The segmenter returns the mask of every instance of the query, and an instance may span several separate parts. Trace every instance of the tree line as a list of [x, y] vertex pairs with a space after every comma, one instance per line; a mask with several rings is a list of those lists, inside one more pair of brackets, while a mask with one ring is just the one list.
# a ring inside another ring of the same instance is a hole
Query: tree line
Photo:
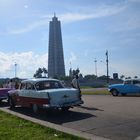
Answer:
[[[71, 79], [75, 76], [73, 75], [79, 75], [80, 80], [81, 79], [90, 80], [98, 79], [105, 80], [107, 79], [107, 76], [105, 75], [99, 76], [97, 77], [96, 75], [92, 74], [88, 74], [84, 76], [81, 74], [79, 68], [75, 69], [76, 70], [72, 69], [74, 70], [70, 69], [70, 71], [69, 76], [61, 77], [57, 77], [60, 79], [66, 80]], [[33, 76], [35, 78], [43, 78], [48, 77], [48, 70], [44, 67], [42, 68], [38, 68]], [[126, 79], [130, 79], [133, 77], [128, 76], [130, 77], [126, 77], [125, 75], [121, 75], [120, 78], [117, 78], [122, 80]], [[135, 79], [139, 77], [138, 76], [134, 76]], [[109, 79], [111, 79], [110, 76]], [[55, 76], [54, 78], [56, 78]]]

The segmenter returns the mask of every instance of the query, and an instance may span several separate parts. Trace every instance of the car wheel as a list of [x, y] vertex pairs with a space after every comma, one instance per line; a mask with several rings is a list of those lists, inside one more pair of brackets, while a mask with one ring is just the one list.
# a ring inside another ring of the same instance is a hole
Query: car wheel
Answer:
[[35, 104], [33, 104], [32, 107], [32, 109], [34, 113], [38, 113], [38, 106]]
[[15, 103], [13, 99], [11, 98], [13, 97], [9, 97], [9, 99], [10, 109], [14, 109], [15, 107]]
[[60, 109], [64, 112], [68, 111], [70, 107], [63, 107]]
[[115, 89], [114, 88], [111, 92], [113, 96], [118, 96], [119, 92]]

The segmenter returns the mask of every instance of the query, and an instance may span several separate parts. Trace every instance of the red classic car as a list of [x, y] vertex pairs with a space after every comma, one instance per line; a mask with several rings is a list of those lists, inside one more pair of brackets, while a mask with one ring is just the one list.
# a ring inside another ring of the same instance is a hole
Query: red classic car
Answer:
[[81, 94], [80, 94], [78, 89], [70, 88], [66, 88], [59, 80], [55, 79], [49, 79], [45, 78], [41, 79], [39, 78], [37, 79], [33, 79], [23, 80], [18, 90], [13, 90], [9, 91], [9, 99], [10, 107], [13, 108], [17, 106], [32, 107], [32, 108], [35, 113], [37, 112], [39, 108], [48, 108], [63, 109], [61, 110], [66, 111], [71, 107], [73, 107], [77, 105], [83, 104], [83, 102], [81, 98]]

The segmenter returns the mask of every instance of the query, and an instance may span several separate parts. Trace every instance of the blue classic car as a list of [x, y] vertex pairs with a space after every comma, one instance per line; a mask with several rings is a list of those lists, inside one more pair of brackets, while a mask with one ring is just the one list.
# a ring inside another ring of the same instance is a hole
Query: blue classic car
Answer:
[[112, 94], [114, 96], [118, 96], [119, 94], [123, 95], [130, 94], [140, 94], [140, 79], [128, 79], [130, 80], [126, 80], [122, 83], [124, 84], [113, 84], [108, 87], [108, 89]]

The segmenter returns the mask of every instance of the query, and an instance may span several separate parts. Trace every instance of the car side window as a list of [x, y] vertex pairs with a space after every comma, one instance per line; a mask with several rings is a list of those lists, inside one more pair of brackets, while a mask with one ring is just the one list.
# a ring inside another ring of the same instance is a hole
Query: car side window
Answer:
[[58, 88], [58, 84], [55, 82], [50, 82], [51, 87], [50, 85], [50, 87], [51, 89], [56, 88]]
[[48, 82], [39, 82], [35, 85], [37, 90], [42, 90], [49, 89], [50, 85]]
[[140, 86], [140, 81], [139, 80], [135, 80], [134, 79], [133, 84], [136, 85]]
[[51, 84], [50, 88], [53, 89], [60, 88], [64, 88], [62, 84], [60, 82], [56, 81], [50, 81], [50, 86]]
[[20, 89], [26, 89], [26, 84], [25, 83], [21, 83]]
[[129, 81], [125, 81], [124, 84], [131, 84], [131, 80], [127, 80]]
[[28, 90], [34, 90], [35, 89], [33, 84], [29, 83], [27, 83], [26, 88]]

